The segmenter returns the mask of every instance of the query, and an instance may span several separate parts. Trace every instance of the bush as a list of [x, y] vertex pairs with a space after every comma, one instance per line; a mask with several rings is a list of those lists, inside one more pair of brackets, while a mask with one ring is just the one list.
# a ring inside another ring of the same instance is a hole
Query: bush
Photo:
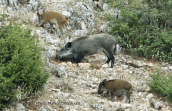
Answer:
[[109, 15], [106, 17], [108, 21], [112, 22], [110, 34], [116, 36], [117, 40], [119, 43], [127, 53], [141, 57], [145, 57], [149, 59], [158, 60], [168, 61], [172, 61], [172, 26], [172, 11], [171, 13], [172, 8], [172, 4], [169, 0], [165, 1], [158, 2], [158, 1], [143, 0], [143, 2], [135, 1], [131, 0], [133, 1], [129, 4], [126, 4], [125, 1], [117, 0], [116, 1], [110, 0], [106, 0], [111, 3], [111, 6], [113, 3], [113, 7], [116, 8], [122, 12], [120, 14], [117, 20], [115, 17]]
[[153, 74], [150, 74], [151, 79], [152, 78], [151, 80], [147, 80], [147, 83], [148, 85], [151, 89], [151, 91], [159, 93], [163, 95], [167, 101], [172, 102], [172, 74], [162, 75], [165, 73], [159, 70], [155, 70], [157, 71]]
[[35, 36], [31, 36], [31, 30], [27, 29], [22, 29], [20, 24], [15, 24], [11, 22], [9, 25], [0, 27], [0, 79], [0, 108], [4, 107], [8, 104], [13, 102], [17, 100], [16, 95], [16, 88], [19, 86], [25, 86], [25, 92], [28, 94], [42, 89], [47, 80], [49, 75], [44, 73], [42, 67], [43, 64], [41, 56], [41, 49], [38, 45]]

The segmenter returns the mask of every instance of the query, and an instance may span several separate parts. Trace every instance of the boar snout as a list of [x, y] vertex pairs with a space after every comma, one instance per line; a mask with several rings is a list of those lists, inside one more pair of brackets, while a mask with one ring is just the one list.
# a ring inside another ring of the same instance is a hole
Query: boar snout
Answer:
[[63, 58], [58, 54], [56, 56], [56, 59], [60, 59], [59, 60]]
[[57, 56], [56, 54], [56, 59], [63, 61], [65, 60], [63, 57], [58, 54]]
[[57, 53], [56, 58], [57, 59], [59, 59], [59, 55]]
[[98, 94], [102, 94], [104, 92], [99, 89], [98, 92]]

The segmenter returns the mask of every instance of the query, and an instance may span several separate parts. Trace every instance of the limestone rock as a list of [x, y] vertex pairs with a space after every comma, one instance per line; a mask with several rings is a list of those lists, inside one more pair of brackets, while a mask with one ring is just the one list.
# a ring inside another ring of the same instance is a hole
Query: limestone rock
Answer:
[[25, 111], [25, 106], [24, 108], [23, 104], [18, 103], [16, 107], [16, 111]]

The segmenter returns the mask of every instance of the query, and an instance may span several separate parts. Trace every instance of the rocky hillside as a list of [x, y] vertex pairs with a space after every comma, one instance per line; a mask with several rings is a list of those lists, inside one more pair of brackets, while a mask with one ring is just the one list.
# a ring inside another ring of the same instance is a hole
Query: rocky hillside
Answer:
[[[32, 111], [36, 110], [41, 111], [87, 111], [133, 111], [152, 111], [156, 110], [167, 111], [172, 111], [172, 104], [165, 102], [164, 98], [159, 95], [155, 94], [149, 92], [150, 89], [147, 85], [145, 80], [150, 79], [149, 74], [154, 72], [155, 68], [157, 67], [167, 72], [172, 72], [172, 65], [165, 63], [159, 64], [155, 62], [146, 60], [147, 59], [141, 58], [136, 60], [131, 57], [120, 52], [120, 47], [118, 47], [118, 52], [115, 56], [115, 63], [113, 68], [110, 68], [111, 65], [105, 64], [107, 58], [102, 52], [97, 54], [85, 57], [80, 64], [74, 64], [69, 61], [65, 61], [63, 62], [55, 59], [55, 57], [58, 52], [67, 42], [79, 37], [83, 35], [90, 35], [100, 33], [106, 33], [108, 29], [107, 24], [104, 18], [105, 13], [109, 13], [116, 16], [119, 11], [111, 9], [107, 6], [107, 4], [100, 0], [96, 1], [90, 0], [25, 0], [0, 0], [0, 13], [6, 14], [7, 18], [4, 24], [0, 25], [7, 25], [11, 19], [12, 20], [23, 23], [23, 27], [29, 27], [33, 29], [32, 34], [37, 34], [40, 41], [40, 45], [45, 51], [42, 56], [45, 62], [46, 71], [50, 71], [50, 76], [45, 87], [44, 91], [38, 92], [30, 97], [25, 98], [22, 92], [18, 95], [22, 98], [19, 102], [4, 109], [4, 111], [14, 111], [12, 110], [20, 111]], [[122, 79], [126, 80], [132, 84], [133, 88], [132, 99], [132, 103], [125, 103], [125, 98], [115, 98], [115, 101], [112, 101], [102, 95], [98, 95], [97, 91], [99, 83], [105, 79], [109, 80], [112, 79]], [[59, 31], [54, 30], [54, 34], [50, 33], [50, 28], [49, 24], [45, 25], [44, 28], [37, 26], [38, 20], [36, 13], [50, 10], [59, 12], [67, 18], [69, 23], [69, 28], [71, 32], [72, 38], [70, 39], [65, 34], [60, 37]]]

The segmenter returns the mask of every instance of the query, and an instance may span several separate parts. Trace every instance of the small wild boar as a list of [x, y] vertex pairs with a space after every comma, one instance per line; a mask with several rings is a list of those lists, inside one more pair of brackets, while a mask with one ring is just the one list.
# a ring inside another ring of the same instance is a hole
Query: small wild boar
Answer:
[[37, 13], [37, 14], [39, 21], [39, 25], [37, 26], [43, 26], [45, 24], [50, 23], [51, 31], [52, 33], [53, 24], [57, 24], [56, 25], [58, 24], [58, 26], [62, 35], [63, 31], [62, 28], [66, 28], [68, 32], [69, 38], [71, 37], [67, 28], [68, 24], [68, 23], [65, 17], [61, 14], [57, 12], [49, 11], [50, 12], [46, 12], [42, 14]]
[[71, 42], [68, 42], [61, 50], [58, 54], [57, 53], [56, 59], [64, 60], [68, 59], [72, 59], [72, 62], [79, 63], [84, 56], [91, 55], [97, 53], [99, 51], [103, 51], [108, 58], [106, 62], [107, 63], [109, 63], [111, 60], [111, 68], [112, 68], [114, 64], [114, 60], [113, 51], [115, 55], [116, 49], [116, 40], [111, 36], [107, 34], [95, 34], [97, 35], [93, 35], [80, 37], [76, 39]]
[[[115, 94], [123, 92], [123, 93], [126, 97], [128, 99], [128, 103], [130, 103], [130, 95], [132, 91], [132, 85], [128, 82], [125, 80], [119, 80], [121, 79], [108, 80], [107, 82], [105, 78], [99, 85], [98, 90], [98, 94], [102, 94], [104, 90], [105, 91], [106, 91], [110, 93], [111, 99], [113, 99], [114, 95]], [[127, 100], [126, 101], [127, 103]]]

